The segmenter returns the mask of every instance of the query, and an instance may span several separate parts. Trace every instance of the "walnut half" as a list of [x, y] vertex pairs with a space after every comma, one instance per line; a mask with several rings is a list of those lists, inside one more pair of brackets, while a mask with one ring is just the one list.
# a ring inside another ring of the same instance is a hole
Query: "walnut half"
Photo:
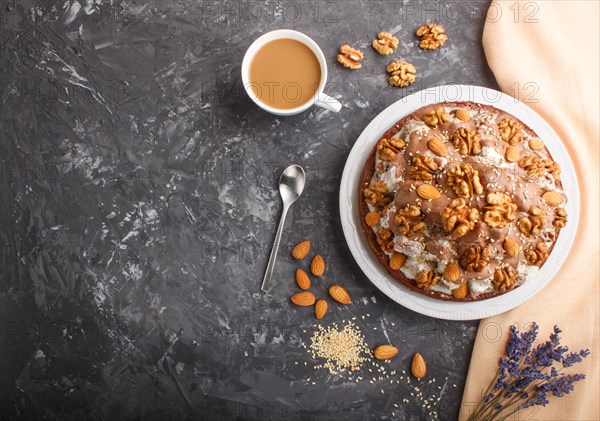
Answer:
[[476, 223], [479, 219], [479, 211], [475, 208], [468, 209], [465, 199], [460, 198], [454, 200], [446, 207], [442, 213], [442, 221], [444, 228], [451, 232], [452, 237], [455, 239], [463, 236], [473, 229]]
[[416, 32], [417, 36], [422, 37], [419, 46], [423, 49], [434, 50], [438, 48], [444, 44], [448, 40], [448, 36], [444, 33], [446, 29], [441, 25], [433, 23], [429, 23], [420, 27]]
[[541, 266], [548, 257], [549, 253], [549, 250], [545, 243], [541, 241], [538, 241], [535, 246], [525, 252], [525, 258], [527, 262], [531, 265]]
[[556, 181], [560, 180], [561, 169], [559, 164], [552, 160], [543, 160], [537, 157], [532, 155], [528, 155], [521, 159], [518, 163], [519, 167], [523, 168], [527, 173], [528, 177], [534, 179], [540, 178], [547, 171]]
[[473, 155], [477, 155], [481, 153], [481, 139], [479, 133], [473, 130], [469, 129], [465, 127], [461, 127], [454, 132], [451, 139], [455, 147], [459, 152], [462, 156]]
[[395, 221], [398, 225], [400, 233], [408, 236], [413, 235], [421, 231], [425, 228], [425, 222], [423, 222], [423, 216], [421, 210], [417, 205], [409, 204], [405, 208], [398, 211], [394, 217]]
[[380, 228], [377, 232], [377, 241], [383, 250], [387, 252], [394, 252], [393, 232], [387, 228]]
[[498, 291], [503, 293], [511, 290], [515, 288], [517, 274], [512, 266], [507, 266], [503, 268], [496, 268], [492, 280], [495, 289]]
[[430, 289], [437, 284], [441, 280], [441, 276], [436, 274], [432, 271], [421, 271], [416, 274], [415, 279], [418, 287], [422, 289]]
[[554, 210], [554, 215], [553, 226], [558, 230], [559, 230], [565, 227], [567, 222], [567, 213], [565, 209], [563, 208], [558, 208]]
[[510, 196], [503, 192], [494, 192], [488, 194], [486, 197], [486, 201], [487, 205], [483, 208], [484, 212], [483, 221], [489, 226], [493, 228], [503, 228], [510, 222], [514, 221], [516, 218], [513, 212], [517, 211], [517, 205], [513, 203]]
[[409, 167], [409, 172], [411, 177], [416, 180], [424, 181], [428, 181], [432, 180], [439, 168], [433, 157], [426, 155], [418, 154], [412, 158], [411, 163]]
[[360, 69], [362, 66], [361, 62], [364, 58], [363, 53], [359, 50], [352, 47], [348, 44], [340, 46], [340, 52], [337, 57], [338, 62], [342, 64], [345, 67], [354, 70]]
[[551, 174], [556, 181], [560, 180], [561, 167], [558, 163], [552, 160], [547, 160], [543, 162], [547, 172]]
[[483, 247], [476, 245], [472, 245], [467, 248], [463, 253], [460, 262], [461, 266], [467, 271], [471, 271], [480, 272], [488, 265], [490, 259], [488, 246]]
[[394, 61], [387, 66], [386, 70], [390, 75], [388, 79], [388, 83], [393, 86], [406, 87], [413, 83], [416, 79], [416, 70], [414, 66], [410, 63], [402, 61]]
[[449, 113], [445, 109], [445, 108], [440, 106], [430, 110], [424, 115], [423, 120], [428, 126], [435, 127], [446, 122], [450, 121], [451, 117]]
[[540, 208], [536, 206], [531, 206], [528, 212], [530, 215], [522, 217], [517, 221], [517, 226], [520, 232], [527, 236], [537, 236], [544, 227], [545, 226], [546, 218], [545, 212]]
[[379, 154], [379, 159], [386, 161], [393, 161], [396, 157], [400, 150], [405, 147], [405, 143], [402, 139], [396, 138], [392, 138], [388, 139], [383, 137], [377, 144], [377, 151]]
[[372, 46], [379, 54], [384, 55], [388, 55], [392, 54], [394, 50], [398, 47], [399, 41], [397, 37], [392, 34], [388, 32], [381, 32], [377, 35], [377, 39], [372, 41]]
[[545, 171], [545, 166], [543, 160], [535, 156], [529, 155], [521, 159], [518, 163], [519, 167], [524, 169], [527, 173], [528, 177], [537, 179], [543, 175]]
[[478, 171], [473, 168], [470, 164], [463, 163], [455, 166], [448, 171], [447, 178], [448, 183], [459, 197], [467, 198], [474, 194], [481, 194], [483, 191], [483, 185], [481, 184]]
[[367, 188], [363, 192], [364, 198], [367, 203], [378, 208], [382, 208], [392, 202], [394, 197], [394, 194], [390, 192], [385, 184], [382, 181], [378, 180], [373, 183]]
[[514, 119], [506, 118], [501, 121], [498, 126], [500, 137], [510, 145], [514, 146], [518, 144], [522, 141], [523, 137], [522, 126], [518, 121]]

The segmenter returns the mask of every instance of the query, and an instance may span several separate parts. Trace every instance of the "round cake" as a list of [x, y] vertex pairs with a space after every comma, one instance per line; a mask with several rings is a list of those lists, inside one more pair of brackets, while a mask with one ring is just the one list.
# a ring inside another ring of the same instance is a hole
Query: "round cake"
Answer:
[[400, 120], [380, 138], [365, 164], [359, 189], [359, 205], [362, 227], [372, 250], [379, 261], [394, 278], [411, 289], [435, 298], [454, 301], [469, 301], [487, 299], [510, 291], [529, 281], [534, 282], [539, 269], [547, 260], [561, 229], [568, 223], [564, 205], [567, 201], [560, 179], [560, 166], [552, 158], [543, 141], [530, 128], [510, 114], [491, 106], [467, 102], [445, 102], [424, 107]]

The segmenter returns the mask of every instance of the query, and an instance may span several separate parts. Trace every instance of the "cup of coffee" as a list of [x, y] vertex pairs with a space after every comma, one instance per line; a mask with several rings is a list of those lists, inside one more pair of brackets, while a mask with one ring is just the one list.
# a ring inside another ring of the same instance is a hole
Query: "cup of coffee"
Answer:
[[242, 64], [242, 80], [247, 93], [256, 104], [265, 110], [276, 115], [293, 115], [304, 111], [312, 106], [316, 105], [334, 112], [339, 112], [341, 108], [340, 102], [322, 92], [327, 79], [327, 67], [324, 54], [319, 47], [311, 38], [304, 34], [296, 31], [283, 29], [269, 32], [261, 36], [252, 43], [246, 52]]

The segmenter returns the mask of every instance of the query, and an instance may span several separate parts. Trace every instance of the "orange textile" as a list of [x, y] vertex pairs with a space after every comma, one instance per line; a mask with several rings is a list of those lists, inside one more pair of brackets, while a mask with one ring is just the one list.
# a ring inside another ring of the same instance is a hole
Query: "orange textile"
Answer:
[[[588, 378], [575, 384], [575, 390], [569, 395], [559, 398], [551, 396], [549, 406], [524, 409], [510, 419], [563, 420], [600, 420], [599, 333], [600, 270], [599, 235], [600, 230], [599, 169], [600, 165], [599, 136], [600, 102], [599, 79], [600, 72], [599, 59], [599, 1], [516, 1], [492, 1], [489, 9], [483, 35], [483, 44], [487, 60], [502, 91], [524, 101], [550, 124], [565, 144], [576, 169], [581, 193], [580, 221], [574, 245], [565, 263], [559, 272], [543, 290], [529, 301], [510, 312], [481, 321], [471, 361], [462, 403], [460, 420], [467, 418], [498, 369], [498, 359], [504, 355], [509, 326], [516, 323], [520, 329], [534, 321], [540, 325], [539, 340], [546, 340], [555, 324], [563, 330], [561, 343], [575, 351], [588, 347], [592, 354], [582, 363], [568, 370], [584, 373]], [[495, 332], [490, 340], [490, 328]]]

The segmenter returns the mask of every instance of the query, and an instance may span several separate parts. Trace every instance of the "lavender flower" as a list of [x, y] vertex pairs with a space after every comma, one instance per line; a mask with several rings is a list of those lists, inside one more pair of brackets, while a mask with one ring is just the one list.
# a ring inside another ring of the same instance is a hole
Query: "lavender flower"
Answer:
[[[587, 348], [578, 352], [569, 352], [568, 347], [560, 345], [560, 336], [561, 330], [555, 325], [548, 341], [533, 347], [539, 331], [539, 326], [533, 322], [530, 328], [520, 333], [515, 326], [510, 326], [510, 335], [506, 348], [506, 355], [499, 360], [499, 368], [495, 379], [491, 384], [469, 420], [475, 420], [483, 418], [487, 420], [504, 419], [520, 409], [536, 406], [545, 406], [549, 403], [548, 396], [562, 397], [574, 390], [574, 383], [585, 378], [584, 374], [565, 374], [560, 372], [564, 369], [579, 363], [591, 353]], [[555, 363], [559, 363], [559, 368], [555, 368]]]
[[562, 363], [564, 367], [569, 367], [577, 363], [581, 362], [583, 358], [587, 357], [590, 353], [588, 349], [584, 349], [586, 350], [582, 350], [578, 353], [571, 353], [562, 359]]

